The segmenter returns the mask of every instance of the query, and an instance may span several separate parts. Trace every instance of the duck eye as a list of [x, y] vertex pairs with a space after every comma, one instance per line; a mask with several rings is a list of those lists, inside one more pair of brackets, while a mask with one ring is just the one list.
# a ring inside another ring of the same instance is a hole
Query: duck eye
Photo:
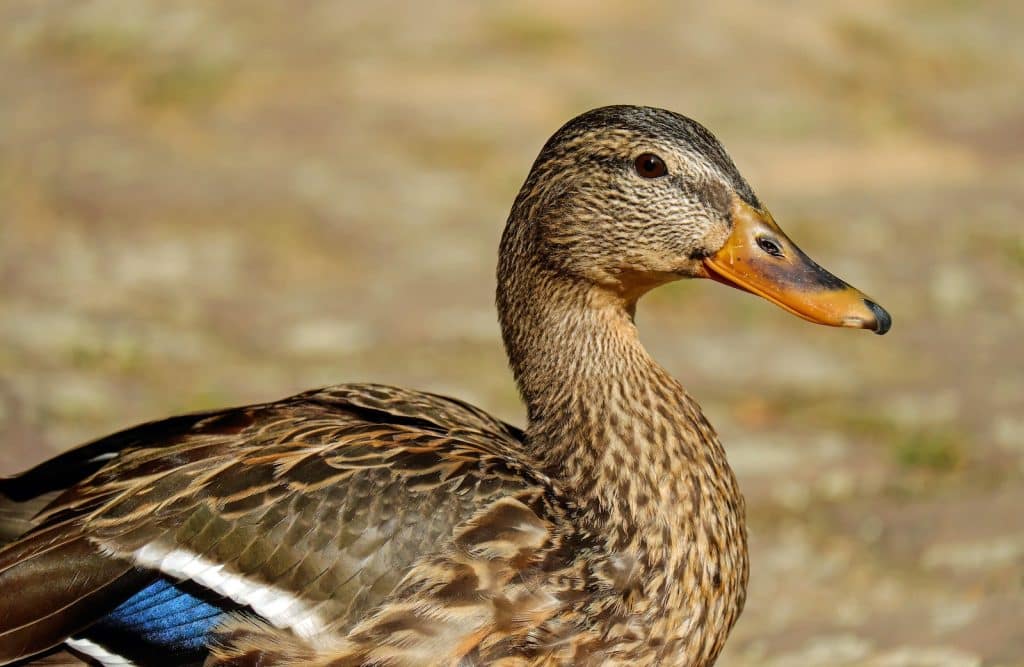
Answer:
[[756, 241], [759, 247], [766, 253], [775, 257], [783, 257], [783, 251], [777, 242], [765, 237], [758, 237]]
[[644, 153], [637, 157], [634, 163], [635, 168], [638, 174], [645, 178], [655, 178], [663, 176], [667, 174], [667, 168], [663, 160], [659, 157], [651, 153]]

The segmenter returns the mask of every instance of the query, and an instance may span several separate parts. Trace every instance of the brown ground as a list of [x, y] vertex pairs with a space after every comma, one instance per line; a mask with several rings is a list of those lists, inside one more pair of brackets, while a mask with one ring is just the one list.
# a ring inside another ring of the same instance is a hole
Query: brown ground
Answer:
[[1008, 2], [788, 3], [623, 3], [620, 11], [569, 1], [470, 9], [468, 3], [258, 3], [11, 0], [0, 6], [0, 471], [11, 472], [90, 437], [169, 413], [267, 399], [325, 383], [372, 380], [450, 392], [521, 422], [491, 306], [496, 242], [511, 199], [542, 142], [563, 120], [588, 107], [617, 102], [654, 104], [689, 113], [714, 129], [781, 224], [819, 261], [877, 298], [895, 317], [887, 337], [810, 326], [762, 302], [708, 283], [665, 288], [641, 303], [640, 326], [655, 355], [691, 388], [720, 430], [749, 501], [753, 569], [749, 602], [721, 665], [947, 667], [1024, 665], [1024, 274], [1024, 104], [1024, 4]]

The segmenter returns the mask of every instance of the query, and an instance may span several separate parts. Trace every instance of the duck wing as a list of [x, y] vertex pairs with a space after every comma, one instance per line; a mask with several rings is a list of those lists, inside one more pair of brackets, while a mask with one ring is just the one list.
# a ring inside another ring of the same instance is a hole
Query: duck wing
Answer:
[[550, 496], [550, 482], [523, 460], [518, 430], [464, 403], [436, 395], [374, 385], [344, 385], [305, 393], [273, 403], [179, 417], [136, 427], [81, 447], [14, 478], [0, 480], [0, 495], [29, 504], [45, 494], [57, 494], [41, 513], [29, 520], [29, 531], [0, 550], [0, 590], [19, 593], [0, 597], [0, 664], [23, 658], [65, 642], [104, 662], [103, 652], [148, 664], [201, 663], [215, 628], [240, 614], [298, 637], [343, 637], [396, 589], [417, 562], [424, 562], [453, 539], [457, 527], [490, 510], [522, 523], [520, 500], [509, 511], [502, 499]]

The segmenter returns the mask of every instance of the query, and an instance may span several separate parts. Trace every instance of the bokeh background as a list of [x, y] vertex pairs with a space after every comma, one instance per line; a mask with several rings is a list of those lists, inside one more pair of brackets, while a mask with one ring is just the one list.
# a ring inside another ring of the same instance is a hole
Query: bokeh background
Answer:
[[0, 473], [11, 473], [89, 438], [171, 413], [278, 398], [308, 387], [347, 381], [377, 381], [452, 393], [521, 424], [523, 418], [502, 352], [492, 303], [496, 246], [510, 203], [542, 143], [563, 121], [588, 108], [614, 102], [664, 106], [697, 118], [714, 131], [780, 223], [811, 255], [891, 309], [896, 323], [887, 337], [811, 326], [753, 297], [708, 283], [665, 287], [642, 301], [638, 321], [650, 350], [696, 395], [721, 433], [748, 500], [753, 564], [749, 601], [720, 665], [968, 667], [1024, 664], [1024, 91], [1024, 5], [1013, 2], [677, 2], [585, 3], [219, 2], [7, 0], [0, 5]]

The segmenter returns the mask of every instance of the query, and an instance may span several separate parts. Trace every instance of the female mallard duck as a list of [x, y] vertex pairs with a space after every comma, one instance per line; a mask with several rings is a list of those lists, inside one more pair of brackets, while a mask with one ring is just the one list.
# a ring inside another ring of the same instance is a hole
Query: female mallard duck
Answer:
[[691, 119], [660, 109], [619, 106], [592, 110], [567, 123], [544, 146], [513, 206], [500, 246], [497, 299], [504, 342], [529, 418], [524, 432], [456, 399], [376, 385], [340, 385], [266, 404], [177, 417], [132, 428], [88, 444], [1, 482], [8, 534], [19, 516], [24, 530], [0, 552], [0, 664], [33, 656], [63, 644], [103, 664], [312, 665], [711, 665], [743, 607], [748, 571], [743, 499], [716, 435], [692, 398], [641, 346], [632, 317], [641, 294], [678, 278], [705, 277], [753, 292], [812, 322], [886, 332], [891, 320], [883, 309], [814, 263], [782, 233], [711, 133]]

